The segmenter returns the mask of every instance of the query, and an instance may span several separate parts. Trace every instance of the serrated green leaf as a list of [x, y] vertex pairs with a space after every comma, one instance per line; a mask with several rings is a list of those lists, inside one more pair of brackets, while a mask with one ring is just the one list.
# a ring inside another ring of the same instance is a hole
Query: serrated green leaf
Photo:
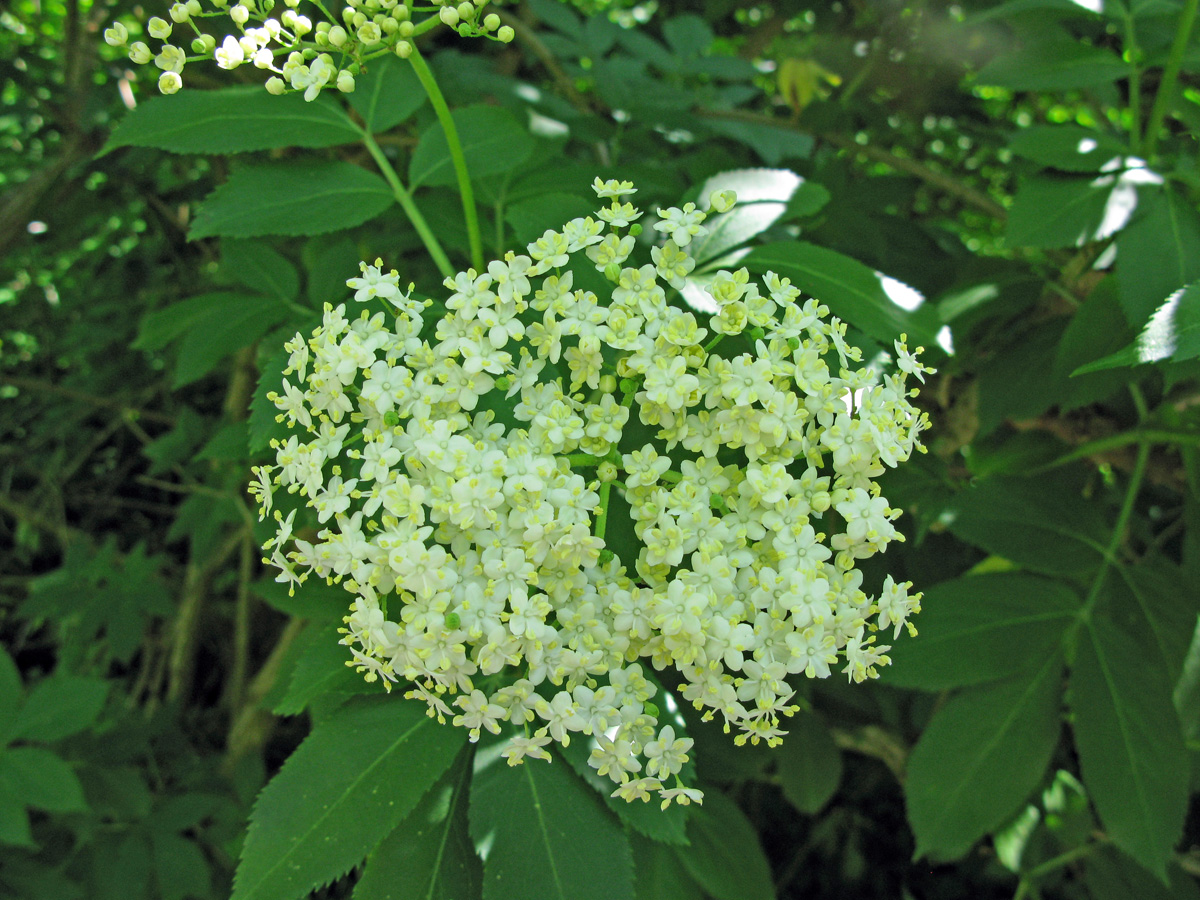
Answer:
[[688, 826], [690, 846], [673, 848], [686, 870], [714, 900], [773, 900], [775, 893], [769, 864], [763, 852], [753, 825], [737, 805], [717, 789], [706, 788], [703, 805], [691, 813]]
[[177, 388], [190, 383], [208, 374], [224, 359], [236, 351], [255, 342], [274, 326], [288, 316], [288, 309], [278, 302], [267, 298], [232, 295], [211, 303], [204, 315], [193, 320], [190, 329], [181, 343], [174, 374], [173, 387]]
[[1000, 53], [978, 72], [976, 79], [979, 84], [999, 86], [1021, 91], [1051, 91], [1108, 84], [1129, 74], [1129, 66], [1109, 50], [1087, 45], [1078, 39], [1063, 35], [1029, 43], [1018, 49]]
[[176, 153], [229, 154], [288, 147], [320, 148], [356, 142], [362, 136], [337, 103], [324, 96], [308, 104], [299, 93], [272, 97], [262, 87], [254, 86], [207, 91], [188, 90], [172, 96], [152, 98], [124, 116], [111, 135], [102, 154], [123, 146], [150, 147]]
[[602, 804], [593, 791], [572, 773], [569, 766], [559, 757], [550, 762], [535, 760], [511, 767], [494, 751], [474, 775], [470, 796], [470, 830], [477, 846], [488, 846], [484, 867], [483, 900], [633, 900], [632, 860], [629, 842], [615, 817]]
[[[452, 117], [458, 132], [467, 169], [472, 179], [515, 169], [534, 151], [535, 139], [507, 109], [493, 106], [475, 105], [453, 110]], [[427, 186], [447, 186], [457, 183], [446, 137], [439, 123], [434, 122], [423, 132], [413, 153], [409, 168], [410, 187]]]
[[1054, 652], [1039, 664], [1002, 682], [966, 689], [956, 695], [933, 716], [909, 758], [905, 786], [908, 816], [917, 840], [916, 857], [931, 853], [940, 858], [955, 858], [965, 854], [980, 837], [1003, 824], [1018, 810], [1041, 781], [1056, 746], [1061, 731], [1062, 657]]
[[80, 676], [56, 675], [39, 683], [32, 688], [13, 726], [11, 738], [45, 742], [52, 742], [79, 732], [91, 725], [99, 715], [107, 697], [109, 683], [102, 679]]
[[1189, 760], [1163, 663], [1143, 643], [1098, 613], [1080, 633], [1070, 684], [1070, 697], [1075, 741], [1085, 784], [1110, 841], [1160, 878], [1165, 878], [1166, 864], [1180, 836], [1188, 802]]
[[422, 106], [427, 96], [416, 75], [411, 64], [392, 55], [385, 55], [370, 62], [366, 68], [366, 72], [357, 77], [355, 89], [348, 97], [351, 104], [362, 118], [368, 131], [375, 134], [387, 131], [406, 119]]
[[819, 811], [835, 793], [841, 780], [843, 768], [842, 757], [824, 720], [817, 712], [811, 712], [794, 717], [789, 723], [788, 732], [781, 745], [774, 750], [780, 787], [785, 798], [800, 811], [811, 815]]
[[87, 809], [81, 785], [72, 767], [53, 752], [43, 747], [19, 746], [0, 751], [0, 780], [7, 784], [9, 794], [25, 805], [50, 812], [77, 812]]
[[1077, 618], [1083, 601], [1063, 583], [1023, 573], [996, 573], [963, 577], [926, 588], [922, 602], [922, 611], [914, 620], [919, 633], [916, 639], [896, 641], [890, 654], [893, 664], [885, 671], [888, 684], [934, 691], [982, 683], [1008, 677], [1054, 652], [1068, 626]]
[[667, 846], [646, 838], [634, 838], [632, 842], [635, 878], [635, 900], [703, 900], [704, 894], [684, 868], [677, 855]]
[[7, 742], [16, 713], [24, 698], [24, 690], [20, 674], [12, 658], [4, 648], [0, 646], [0, 746]]
[[1078, 485], [1071, 479], [1044, 476], [1036, 478], [993, 478], [960, 492], [949, 506], [949, 529], [961, 539], [1037, 572], [1052, 574], [1078, 574], [1092, 570], [1104, 556], [1107, 528], [1096, 506], [1083, 498]]
[[426, 795], [421, 802], [369, 856], [353, 895], [353, 900], [473, 900], [481, 895], [482, 883], [481, 864], [470, 838], [467, 814], [472, 754], [463, 752], [458, 762]]
[[326, 624], [310, 622], [299, 639], [301, 647], [286, 695], [272, 708], [275, 713], [281, 715], [296, 715], [302, 712], [314, 698], [328, 692], [351, 693], [378, 693], [383, 689], [377, 684], [368, 684], [362, 675], [346, 664], [354, 659], [349, 649], [339, 642], [342, 636], [337, 630], [342, 624], [340, 618]]
[[890, 298], [879, 275], [858, 261], [837, 252], [802, 241], [771, 243], [754, 249], [740, 262], [752, 271], [760, 274], [769, 270], [789, 278], [795, 286], [829, 306], [831, 313], [873, 338], [889, 344], [903, 333], [907, 333], [912, 344], [936, 345], [936, 333]]
[[1130, 154], [1128, 148], [1115, 138], [1102, 132], [1076, 125], [1064, 124], [1031, 126], [1018, 130], [1009, 143], [1009, 149], [1015, 154], [1048, 167], [1071, 172], [1098, 172], [1115, 158]]
[[351, 228], [377, 216], [395, 202], [390, 189], [381, 177], [348, 162], [328, 160], [297, 163], [258, 163], [237, 168], [227, 180], [203, 201], [189, 233], [191, 240], [214, 236], [237, 237], [314, 235]]
[[295, 301], [299, 292], [299, 276], [293, 264], [284, 256], [262, 241], [252, 240], [227, 239], [221, 243], [223, 274], [232, 280], [259, 293], [284, 302]]
[[1106, 236], [1106, 219], [1110, 198], [1114, 198], [1113, 181], [1104, 179], [1074, 178], [1054, 178], [1038, 176], [1022, 179], [1008, 215], [1005, 238], [1010, 248], [1024, 246], [1050, 249], [1077, 246]]
[[234, 883], [233, 900], [295, 900], [338, 877], [362, 860], [411, 810], [452, 761], [467, 737], [463, 729], [441, 726], [427, 716], [424, 704], [388, 696], [351, 701], [317, 724], [309, 736], [292, 755], [256, 801]]
[[1175, 291], [1200, 279], [1200, 217], [1193, 204], [1170, 184], [1153, 190], [1145, 189], [1139, 192], [1140, 203], [1131, 222], [1117, 236], [1117, 279], [1122, 307], [1130, 324], [1136, 328], [1143, 326]]
[[1200, 356], [1200, 282], [1195, 282], [1172, 294], [1153, 314], [1136, 340], [1122, 350], [1074, 370], [1072, 375], [1082, 375], [1107, 369], [1132, 366], [1155, 362], [1180, 362]]

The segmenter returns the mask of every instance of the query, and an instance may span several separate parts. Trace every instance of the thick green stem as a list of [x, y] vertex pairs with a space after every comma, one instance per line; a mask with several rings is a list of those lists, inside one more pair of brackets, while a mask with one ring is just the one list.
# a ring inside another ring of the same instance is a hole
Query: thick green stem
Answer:
[[483, 261], [482, 243], [477, 210], [460, 138], [446, 101], [429, 67], [414, 44], [409, 60], [429, 98], [445, 134], [460, 193], [467, 228], [471, 262], [476, 269], [482, 271]]
[[603, 539], [605, 535], [609, 506], [609, 502], [612, 485], [612, 482], [607, 482], [601, 485], [599, 492], [599, 513], [596, 520], [595, 529], [595, 537]]
[[1167, 111], [1173, 100], [1179, 74], [1200, 3], [1200, 0], [1186, 0], [1176, 28], [1175, 36], [1163, 74], [1146, 127], [1143, 153], [1145, 157], [1152, 158], [1156, 150], [1159, 136]]
[[362, 134], [364, 144], [392, 189], [393, 194], [416, 229], [421, 239], [444, 278], [453, 278], [455, 271], [439, 242], [390, 163], [372, 136], [364, 130]]

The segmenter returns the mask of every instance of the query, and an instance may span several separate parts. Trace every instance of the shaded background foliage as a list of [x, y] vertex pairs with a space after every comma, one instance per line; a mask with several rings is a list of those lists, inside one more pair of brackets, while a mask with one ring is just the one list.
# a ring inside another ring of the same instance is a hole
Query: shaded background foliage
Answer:
[[[505, 11], [519, 38], [508, 47], [470, 45], [435, 32], [423, 46], [465, 134], [490, 255], [589, 210], [593, 175], [635, 179], [644, 205], [671, 202], [732, 169], [761, 200], [724, 250], [753, 247], [741, 264], [788, 274], [846, 318], [870, 356], [903, 327], [923, 337], [939, 369], [922, 398], [934, 421], [929, 455], [887, 477], [908, 541], [867, 566], [927, 590], [918, 639], [902, 638], [880, 682], [849, 688], [838, 678], [798, 686], [810, 706], [781, 748], [741, 747], [685, 710], [708, 800], [685, 821], [621, 808], [622, 825], [563, 763], [538, 774], [565, 835], [541, 850], [597, 874], [612, 897], [1198, 897], [1191, 769], [1200, 732], [1196, 424], [1200, 251], [1196, 131], [1200, 124], [1200, 44], [1189, 34], [1197, 3], [1168, 0], [779, 4], [661, 2], [652, 7], [534, 0]], [[288, 838], [282, 813], [303, 821], [311, 809], [281, 806], [289, 787], [319, 782], [352, 733], [382, 740], [407, 721], [343, 668], [335, 637], [342, 592], [310, 585], [290, 599], [260, 568], [258, 546], [267, 533], [246, 508], [245, 481], [275, 428], [266, 395], [286, 336], [307, 327], [363, 260], [379, 256], [421, 286], [441, 281], [410, 223], [369, 180], [367, 154], [335, 134], [304, 151], [283, 136], [249, 147], [227, 132], [194, 134], [189, 148], [153, 137], [154, 115], [171, 118], [230, 81], [190, 74], [186, 93], [160, 101], [98, 33], [132, 4], [17, 2], [0, 14], [0, 181], [0, 590], [0, 893], [19, 898], [227, 896], [256, 794], [291, 759], [254, 814], [260, 853]], [[520, 817], [522, 782], [457, 756], [461, 735], [417, 733], [424, 746], [372, 756], [403, 781], [419, 757], [436, 761], [389, 821], [355, 832], [363, 797], [337, 811], [338, 859], [315, 858], [309, 881], [286, 881], [244, 862], [242, 896], [473, 896], [506, 897], [494, 874], [536, 885], [538, 857], [497, 812]], [[467, 232], [433, 113], [396, 64], [371, 76], [392, 80], [388, 107], [355, 110], [402, 172], [457, 263], [466, 263]], [[321, 179], [362, 181], [360, 194], [283, 220], [262, 219], [251, 200], [265, 189]], [[498, 834], [482, 870], [473, 845]], [[430, 834], [451, 850], [429, 858]]]

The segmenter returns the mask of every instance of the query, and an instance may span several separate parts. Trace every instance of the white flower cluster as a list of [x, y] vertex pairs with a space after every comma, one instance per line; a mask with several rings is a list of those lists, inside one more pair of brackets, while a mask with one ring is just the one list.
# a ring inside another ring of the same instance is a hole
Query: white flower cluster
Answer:
[[[653, 227], [665, 237], [645, 265], [628, 264], [640, 231], [630, 183], [596, 180], [594, 188], [610, 205], [542, 236], [518, 254], [446, 280], [447, 295], [440, 317], [376, 263], [348, 282], [357, 302], [383, 301], [389, 313], [326, 306], [323, 323], [309, 338], [296, 334], [282, 393], [269, 395], [294, 431], [254, 486], [266, 516], [275, 486], [303, 496], [323, 527], [315, 541], [295, 539], [291, 511], [267, 548], [282, 580], [301, 584], [310, 573], [342, 583], [354, 596], [343, 639], [367, 680], [406, 681], [437, 717], [479, 733], [517, 730], [504, 752], [512, 764], [580, 734], [592, 736], [591, 765], [618, 784], [615, 795], [689, 802], [700, 796], [678, 780], [691, 748], [651, 701], [659, 690], [643, 666], [681, 674], [680, 697], [739, 731], [738, 740], [778, 742], [781, 716], [796, 711], [788, 676], [827, 677], [836, 663], [856, 682], [890, 661], [870, 632], [903, 627], [921, 599], [888, 578], [877, 598], [866, 595], [856, 563], [901, 538], [874, 478], [911, 455], [928, 420], [910, 404], [905, 375], [930, 372], [898, 341], [899, 373], [850, 366], [861, 354], [844, 343], [845, 327], [814, 299], [803, 302], [788, 280], [767, 272], [761, 289], [744, 270], [718, 272], [708, 289], [720, 310], [705, 323], [667, 298], [694, 266], [687, 245], [706, 232], [706, 214], [692, 204], [660, 211]], [[575, 288], [571, 257], [607, 276], [611, 296]], [[714, 209], [729, 209], [736, 198], [727, 192], [710, 198]]]
[[[162, 94], [173, 94], [183, 86], [182, 73], [187, 62], [213, 59], [221, 69], [234, 69], [246, 63], [273, 73], [266, 81], [266, 89], [273, 94], [302, 90], [306, 100], [313, 101], [325, 87], [346, 93], [354, 91], [355, 77], [369, 60], [390, 52], [406, 59], [413, 51], [412, 38], [441, 23], [466, 36], [485, 36], [508, 44], [516, 35], [495, 13], [482, 14], [489, 0], [453, 4], [440, 0], [432, 0], [436, 13], [422, 22], [413, 21], [411, 6], [399, 0], [348, 0], [339, 20], [327, 17], [325, 6], [315, 1], [312, 10], [319, 22], [299, 11], [301, 0], [282, 0], [283, 12], [274, 17], [275, 0], [240, 0], [231, 6], [228, 0], [208, 0], [209, 10], [198, 0], [178, 0], [169, 8], [169, 19], [151, 17], [145, 27], [146, 37], [162, 42], [157, 53], [143, 40], [130, 41], [129, 27], [118, 21], [103, 32], [107, 43], [127, 50], [130, 60], [139, 65], [152, 62], [162, 72], [157, 83]], [[197, 22], [206, 18], [227, 16], [236, 31], [219, 38], [202, 30]], [[181, 45], [187, 42], [192, 56]]]

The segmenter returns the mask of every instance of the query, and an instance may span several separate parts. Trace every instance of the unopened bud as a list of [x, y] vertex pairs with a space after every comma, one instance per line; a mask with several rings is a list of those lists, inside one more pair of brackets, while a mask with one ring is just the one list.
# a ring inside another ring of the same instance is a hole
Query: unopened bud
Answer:
[[456, 8], [452, 7], [442, 7], [439, 11], [439, 17], [443, 24], [453, 28], [458, 26], [460, 17]]
[[344, 45], [348, 38], [348, 33], [341, 25], [334, 25], [329, 29], [328, 38], [330, 45], [336, 48], [340, 48]]
[[608, 483], [617, 479], [619, 473], [617, 468], [612, 462], [606, 461], [600, 464], [597, 469], [597, 477], [601, 483]]
[[709, 200], [711, 207], [719, 213], [726, 213], [736, 205], [737, 195], [733, 190], [725, 190], [723, 191], [714, 191], [710, 196]]
[[400, 424], [400, 418], [398, 413], [394, 410], [390, 410], [384, 414], [383, 421], [386, 426], [394, 428]]
[[338, 91], [345, 93], [350, 93], [354, 91], [355, 87], [355, 80], [353, 74], [347, 70], [341, 70], [338, 74], [336, 84]]
[[286, 84], [279, 76], [273, 76], [266, 81], [265, 86], [269, 94], [276, 95], [282, 95], [286, 90]]
[[402, 40], [395, 45], [395, 51], [396, 55], [403, 59], [410, 58], [413, 48], [412, 46], [408, 41]]
[[174, 3], [169, 10], [169, 15], [172, 21], [176, 23], [186, 23], [190, 18], [190, 13], [185, 3]]
[[502, 43], [511, 43], [515, 37], [515, 33], [512, 27], [506, 25], [501, 27], [497, 32], [496, 36]]
[[488, 15], [484, 18], [483, 27], [490, 32], [495, 31], [501, 26], [501, 19], [497, 14], [493, 13]]
[[643, 231], [643, 227], [640, 223], [635, 223], [630, 226], [629, 233], [632, 236], [636, 237], [640, 235]]
[[128, 54], [131, 61], [139, 65], [148, 63], [153, 56], [149, 48], [144, 42], [139, 41], [134, 43], [130, 46]]

